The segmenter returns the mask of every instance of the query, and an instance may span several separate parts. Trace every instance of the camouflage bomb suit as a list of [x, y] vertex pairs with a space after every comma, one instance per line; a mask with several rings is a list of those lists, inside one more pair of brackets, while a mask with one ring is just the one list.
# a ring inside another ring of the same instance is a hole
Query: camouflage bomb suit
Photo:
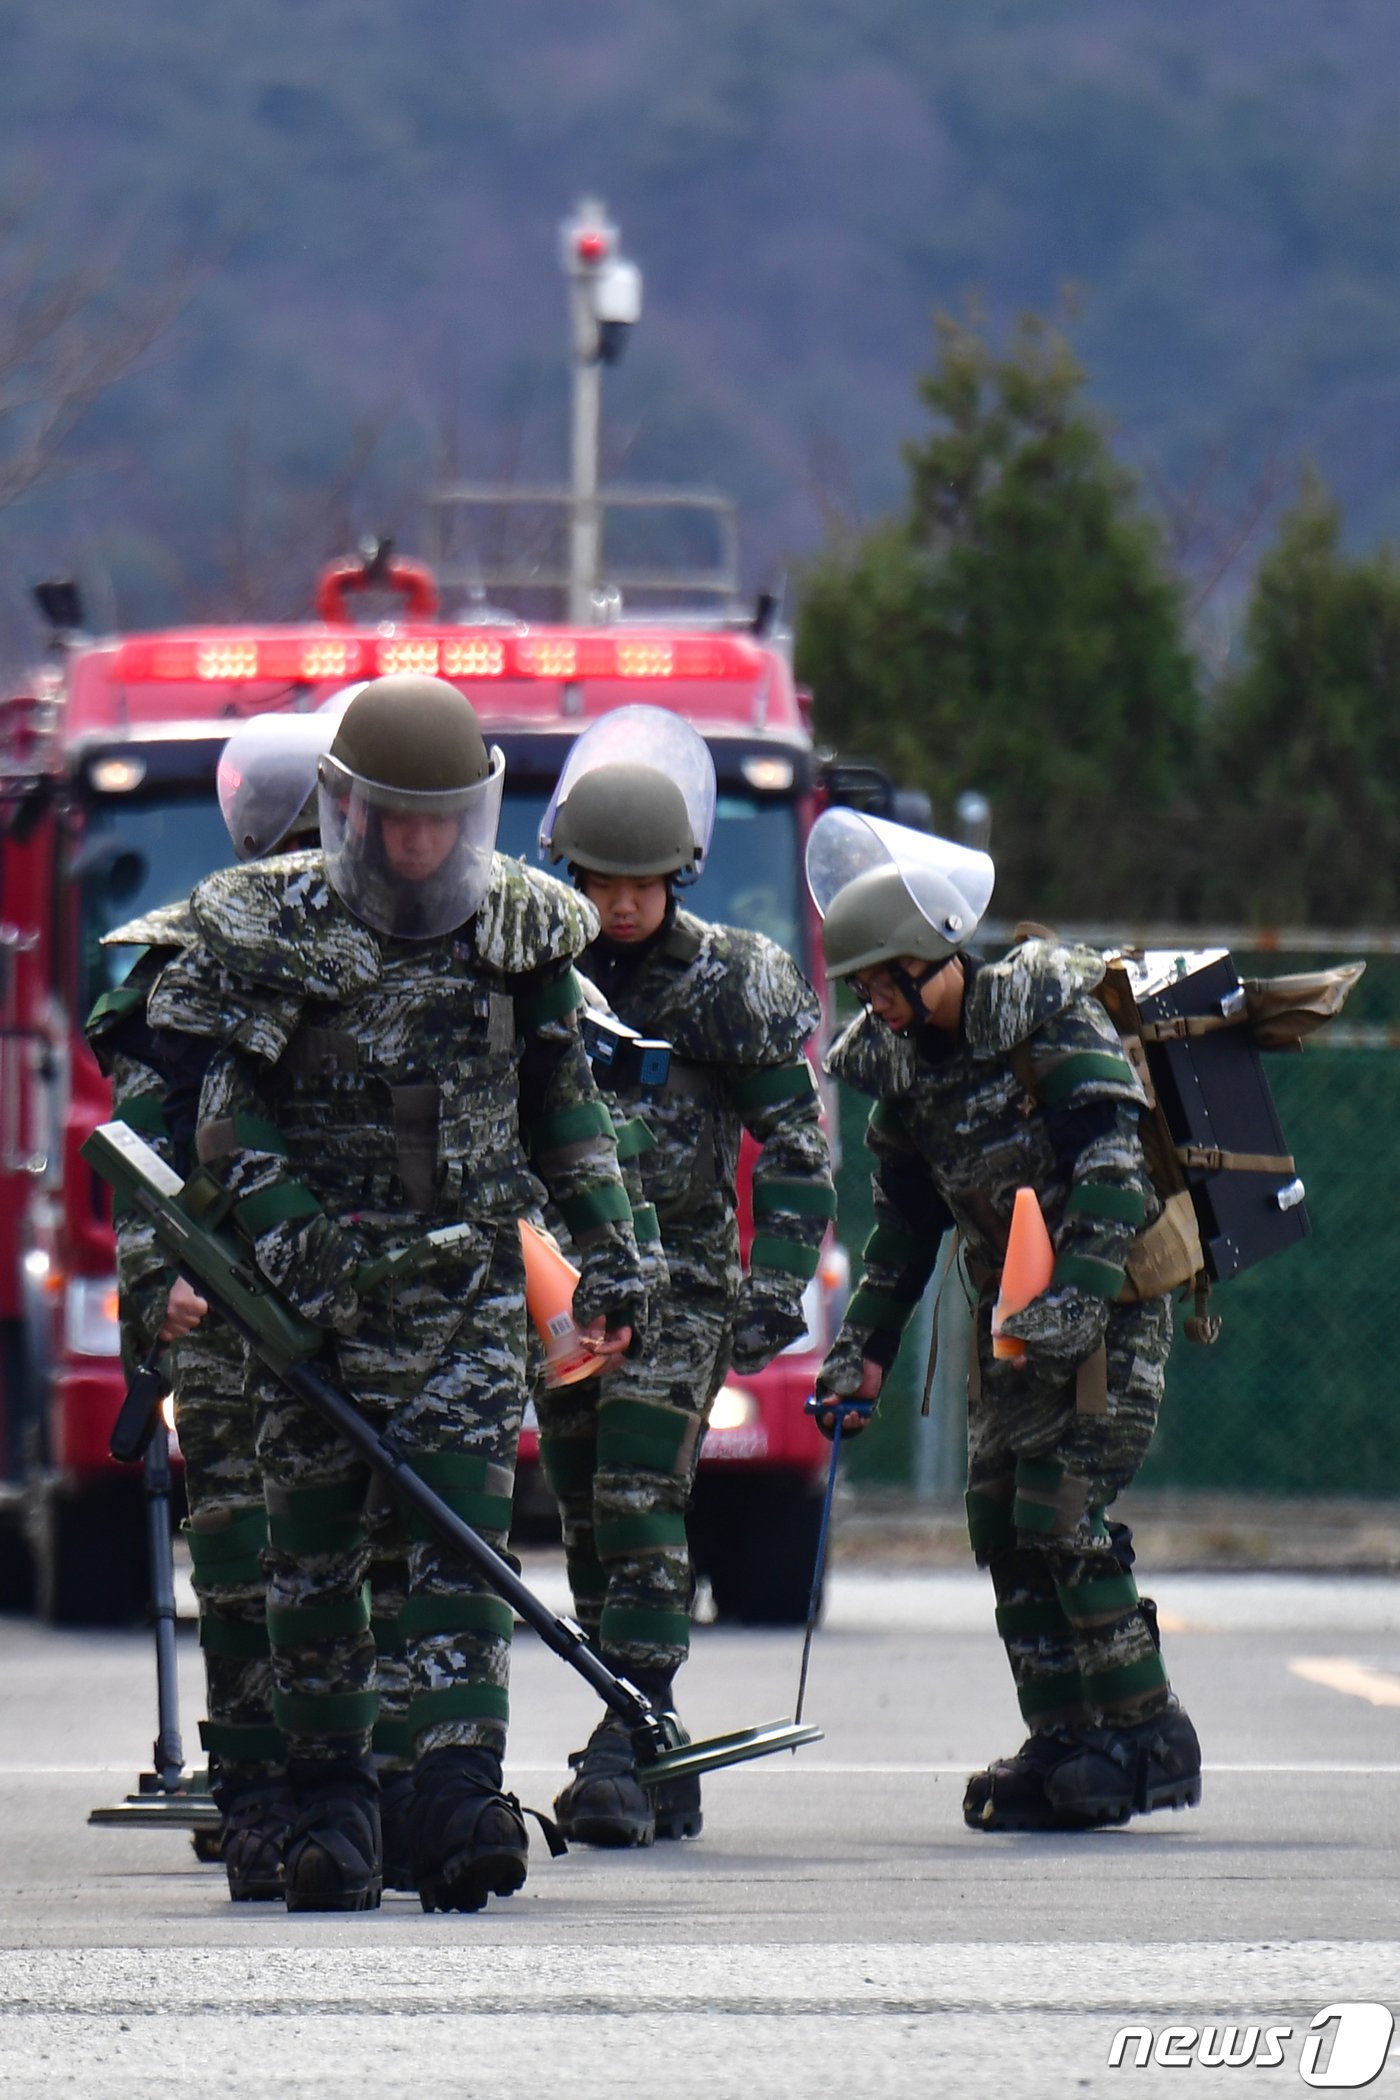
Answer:
[[[597, 925], [589, 907], [561, 884], [497, 856], [480, 911], [453, 934], [421, 942], [378, 935], [345, 910], [314, 853], [276, 867], [254, 864], [209, 878], [191, 900], [203, 940], [162, 975], [151, 1003], [152, 1020], [215, 1041], [201, 1106], [199, 1157], [265, 1274], [299, 1312], [333, 1334], [331, 1374], [465, 1519], [497, 1546], [506, 1540], [524, 1387], [525, 1317], [518, 1219], [552, 1197], [580, 1248], [579, 1316], [640, 1319], [645, 1305], [612, 1129], [577, 1033], [578, 984], [570, 964]], [[317, 1417], [252, 1366], [270, 1540], [266, 1556], [275, 1713], [294, 1759], [363, 1755], [376, 1716], [375, 1649], [365, 1592], [367, 1468]], [[401, 1626], [412, 1672], [411, 1734], [418, 1754], [451, 1745], [505, 1746], [511, 1611], [414, 1521]], [[452, 1254], [361, 1297], [353, 1281], [361, 1263], [408, 1249], [438, 1224], [472, 1227]]]
[[[812, 1275], [836, 1203], [815, 1084], [802, 1050], [820, 1018], [814, 995], [792, 959], [760, 934], [711, 925], [677, 909], [659, 936], [635, 957], [599, 942], [587, 953], [587, 967], [619, 1018], [644, 1035], [667, 1039], [673, 1047], [669, 1084], [655, 1096], [611, 1095], [620, 1116], [642, 1111], [621, 1140], [660, 1223], [670, 1281], [645, 1350], [597, 1381], [540, 1396], [542, 1466], [561, 1507], [568, 1569], [577, 1617], [614, 1665], [668, 1679], [689, 1653], [691, 1574], [685, 1519], [707, 1417], [729, 1365], [732, 1334], [746, 1313], [769, 1305], [793, 1314]], [[740, 1268], [735, 1177], [744, 1128], [762, 1147], [752, 1180], [756, 1232], [746, 1277]]]
[[[817, 1386], [823, 1394], [855, 1393], [864, 1356], [889, 1368], [905, 1325], [928, 1281], [941, 1232], [955, 1224], [982, 1289], [969, 1397], [967, 1517], [977, 1560], [989, 1568], [1021, 1710], [1032, 1729], [1143, 1719], [1167, 1702], [1167, 1678], [1132, 1578], [1113, 1551], [1103, 1510], [1139, 1470], [1155, 1428], [1172, 1334], [1168, 1296], [1123, 1303], [1125, 1257], [1135, 1235], [1161, 1212], [1137, 1134], [1143, 1094], [1111, 1021], [1091, 993], [1104, 974], [1098, 954], [1033, 938], [992, 966], [964, 957], [969, 976], [960, 1036], [898, 1036], [867, 1012], [834, 1045], [828, 1070], [876, 1100], [866, 1139], [875, 1154], [876, 1226], [864, 1252], [864, 1274]], [[989, 1315], [1018, 1185], [1036, 1189], [1057, 1254], [1051, 1290], [1005, 1329], [1029, 1342], [1028, 1369], [992, 1357]]]
[[[168, 1360], [184, 1463], [193, 1582], [200, 1601], [200, 1639], [206, 1664], [208, 1719], [201, 1723], [201, 1740], [226, 1785], [239, 1786], [262, 1779], [285, 1763], [285, 1743], [272, 1718], [272, 1675], [265, 1616], [266, 1582], [259, 1558], [268, 1537], [261, 1477], [254, 1453], [254, 1418], [245, 1387], [243, 1341], [212, 1318], [169, 1348]], [[146, 1020], [147, 997], [158, 975], [198, 934], [187, 903], [155, 910], [105, 936], [104, 946], [144, 948], [124, 982], [98, 1000], [86, 1029], [93, 1051], [112, 1084], [114, 1115], [127, 1122], [182, 1175], [187, 1171], [207, 1047], [153, 1033]], [[124, 1352], [128, 1371], [156, 1345], [174, 1275], [149, 1226], [131, 1210], [114, 1216]]]

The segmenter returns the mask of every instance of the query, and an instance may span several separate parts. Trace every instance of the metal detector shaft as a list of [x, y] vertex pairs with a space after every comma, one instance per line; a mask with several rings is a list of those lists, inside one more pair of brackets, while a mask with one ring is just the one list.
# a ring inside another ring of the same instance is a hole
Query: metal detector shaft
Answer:
[[805, 1413], [833, 1413], [832, 1448], [815, 1556], [794, 1718], [795, 1725], [801, 1721], [812, 1643], [821, 1608], [828, 1535], [842, 1434], [847, 1414], [854, 1412], [867, 1419], [871, 1411], [871, 1403], [852, 1401], [817, 1401], [815, 1394], [805, 1405]]
[[184, 1763], [179, 1723], [173, 1552], [170, 1525], [170, 1503], [172, 1484], [168, 1430], [159, 1413], [145, 1450], [144, 1475], [157, 1662], [158, 1731], [153, 1750], [153, 1768], [168, 1793], [179, 1787]]

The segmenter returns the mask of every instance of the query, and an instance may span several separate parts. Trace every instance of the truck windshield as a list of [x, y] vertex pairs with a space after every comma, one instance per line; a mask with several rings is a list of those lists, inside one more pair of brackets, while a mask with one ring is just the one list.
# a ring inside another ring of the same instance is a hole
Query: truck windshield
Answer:
[[[123, 980], [139, 950], [101, 947], [103, 935], [150, 909], [185, 898], [200, 879], [232, 858], [224, 829], [207, 791], [167, 797], [107, 798], [90, 802], [79, 860], [84, 1013], [101, 993]], [[721, 793], [708, 869], [696, 884], [684, 892], [683, 902], [703, 918], [763, 932], [806, 965], [800, 883], [800, 844], [794, 806], [768, 797]], [[523, 787], [503, 798], [499, 850], [537, 864], [537, 836], [549, 791]]]
[[80, 939], [86, 1013], [100, 993], [122, 981], [140, 951], [136, 948], [102, 948], [103, 935], [149, 910], [184, 899], [203, 877], [232, 860], [230, 842], [209, 789], [168, 797], [104, 798], [89, 802], [77, 867], [80, 890]]
[[[714, 834], [705, 874], [681, 895], [683, 904], [704, 919], [764, 933], [807, 968], [801, 907], [801, 855], [795, 806], [769, 797], [723, 792], [718, 800]], [[500, 850], [538, 865], [537, 834], [548, 800], [548, 789], [538, 795], [524, 788], [511, 792], [508, 775], [499, 836]]]

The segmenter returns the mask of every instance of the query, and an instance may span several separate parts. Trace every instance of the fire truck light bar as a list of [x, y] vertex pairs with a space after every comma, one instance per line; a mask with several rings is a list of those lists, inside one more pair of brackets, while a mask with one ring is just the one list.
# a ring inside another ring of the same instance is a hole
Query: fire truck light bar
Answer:
[[348, 681], [409, 671], [455, 678], [583, 679], [734, 679], [755, 677], [763, 666], [762, 652], [751, 640], [735, 635], [669, 637], [556, 632], [546, 634], [466, 635], [453, 633], [287, 636], [210, 635], [198, 638], [135, 637], [118, 645], [113, 676], [124, 684]]

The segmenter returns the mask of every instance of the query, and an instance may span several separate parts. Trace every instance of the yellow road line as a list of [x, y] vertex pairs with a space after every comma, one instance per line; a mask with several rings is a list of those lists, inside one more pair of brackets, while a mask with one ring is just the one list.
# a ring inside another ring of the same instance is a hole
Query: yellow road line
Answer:
[[1289, 1662], [1289, 1670], [1305, 1680], [1346, 1695], [1362, 1699], [1375, 1706], [1400, 1708], [1400, 1675], [1379, 1670], [1343, 1657], [1295, 1658]]

